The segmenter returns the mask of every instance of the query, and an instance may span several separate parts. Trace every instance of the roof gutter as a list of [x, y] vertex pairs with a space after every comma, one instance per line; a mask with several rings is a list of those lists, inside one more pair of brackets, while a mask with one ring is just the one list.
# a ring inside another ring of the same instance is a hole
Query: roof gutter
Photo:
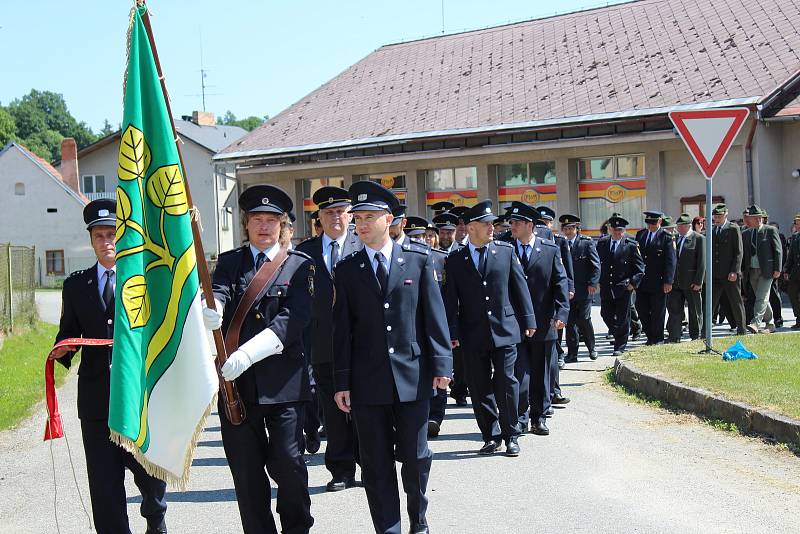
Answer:
[[463, 128], [372, 137], [288, 147], [269, 148], [216, 154], [212, 160], [227, 160], [272, 157], [287, 157], [291, 155], [304, 155], [334, 151], [351, 148], [366, 148], [391, 145], [414, 141], [438, 139], [493, 133], [508, 133], [520, 130], [540, 130], [552, 127], [576, 126], [588, 123], [598, 123], [661, 115], [665, 115], [672, 111], [694, 110], [724, 107], [731, 107], [757, 104], [763, 97], [749, 97], [743, 98], [647, 109], [558, 118], [497, 125], [485, 127]]
[[796, 97], [800, 92], [800, 69], [799, 69], [771, 93], [763, 97], [759, 104], [758, 118], [761, 120], [772, 118], [777, 114], [784, 105]]

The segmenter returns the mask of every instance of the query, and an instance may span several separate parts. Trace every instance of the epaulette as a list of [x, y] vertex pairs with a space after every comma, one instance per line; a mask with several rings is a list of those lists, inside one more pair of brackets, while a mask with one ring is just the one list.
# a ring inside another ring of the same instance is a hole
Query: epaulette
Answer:
[[305, 259], [312, 259], [312, 257], [306, 253], [295, 249], [296, 248], [288, 249], [288, 253], [298, 255], [304, 258]]
[[353, 260], [353, 258], [361, 251], [355, 251], [342, 258], [341, 258], [337, 264], [337, 266], [345, 262], [348, 262]]
[[592, 238], [588, 236], [583, 235], [579, 235], [577, 236], [579, 240], [592, 240]]
[[558, 245], [555, 241], [547, 239], [541, 239], [540, 237], [539, 242], [544, 245], [554, 247], [558, 247]]
[[225, 256], [229, 256], [234, 254], [240, 252], [249, 246], [245, 244], [239, 247], [232, 249], [228, 251], [224, 252], [218, 254], [218, 258], [224, 257]]
[[626, 241], [634, 243], [638, 245], [638, 241], [634, 238], [629, 236], [626, 236]]
[[494, 244], [499, 246], [511, 248], [513, 249], [514, 245], [511, 243], [506, 242], [504, 241], [494, 240], [493, 242]]
[[413, 252], [418, 253], [423, 255], [427, 255], [429, 254], [429, 250], [426, 246], [425, 248], [418, 246], [408, 246], [408, 248], [407, 249], [405, 244], [402, 248], [406, 252]]
[[84, 269], [80, 269], [82, 270], [77, 270], [73, 272], [68, 276], [65, 278], [68, 279], [81, 275], [87, 270]]
[[446, 256], [449, 254], [445, 251], [437, 248], [433, 248], [429, 250], [433, 253], [441, 255]]
[[320, 239], [320, 236], [314, 236], [305, 239], [298, 244], [298, 246], [305, 244], [312, 241]]

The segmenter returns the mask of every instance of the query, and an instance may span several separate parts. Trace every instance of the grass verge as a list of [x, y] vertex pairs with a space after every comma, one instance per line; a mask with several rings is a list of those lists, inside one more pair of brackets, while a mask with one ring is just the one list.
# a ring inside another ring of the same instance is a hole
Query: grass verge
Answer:
[[759, 408], [766, 408], [800, 420], [800, 333], [778, 334], [720, 338], [714, 340], [714, 347], [722, 352], [733, 344], [738, 339], [750, 350], [758, 355], [758, 360], [723, 361], [721, 356], [713, 354], [698, 354], [703, 346], [701, 341], [638, 348], [625, 356], [632, 364], [643, 371], [656, 373], [691, 386], [702, 388], [732, 400], [744, 402]]
[[[8, 429], [30, 415], [34, 405], [44, 398], [44, 372], [45, 358], [53, 344], [57, 330], [56, 326], [37, 321], [33, 326], [5, 338], [0, 353], [0, 430]], [[67, 371], [59, 364], [55, 364], [56, 385], [62, 385]]]

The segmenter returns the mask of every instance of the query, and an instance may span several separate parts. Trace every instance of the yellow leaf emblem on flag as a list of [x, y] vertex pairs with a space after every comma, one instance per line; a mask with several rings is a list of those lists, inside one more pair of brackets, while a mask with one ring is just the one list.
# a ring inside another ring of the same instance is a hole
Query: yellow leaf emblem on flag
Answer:
[[179, 165], [172, 164], [158, 168], [150, 177], [147, 182], [147, 195], [154, 205], [162, 209], [167, 213], [174, 216], [178, 216], [187, 213], [188, 209], [188, 202], [184, 182]]
[[144, 326], [147, 322], [150, 316], [150, 302], [145, 277], [142, 275], [134, 275], [126, 280], [122, 288], [121, 293], [122, 303], [127, 316], [130, 328], [138, 328]]
[[128, 126], [121, 138], [118, 160], [118, 176], [120, 180], [126, 180], [143, 179], [145, 173], [151, 162], [151, 156], [150, 149], [145, 140], [142, 132], [133, 126]]

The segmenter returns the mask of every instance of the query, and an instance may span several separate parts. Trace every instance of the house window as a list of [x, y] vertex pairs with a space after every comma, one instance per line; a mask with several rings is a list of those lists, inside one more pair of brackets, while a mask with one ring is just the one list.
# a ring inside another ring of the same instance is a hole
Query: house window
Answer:
[[471, 206], [477, 203], [477, 167], [461, 167], [457, 168], [433, 169], [424, 171], [427, 190], [426, 196], [427, 216], [430, 220], [433, 216], [433, 211], [430, 206], [440, 201], [449, 201], [457, 206], [462, 205]]
[[46, 269], [48, 275], [65, 275], [64, 256], [64, 250], [51, 250], [46, 252]]
[[[698, 216], [704, 218], [706, 214], [706, 196], [703, 194], [699, 194], [691, 197], [682, 197], [680, 200], [682, 213], [687, 213], [693, 218]], [[725, 202], [724, 196], [715, 196], [712, 197], [712, 205]]]
[[21, 182], [17, 182], [14, 189], [15, 195], [20, 196], [24, 196], [25, 194], [25, 184]]
[[105, 179], [104, 175], [82, 175], [82, 184], [83, 188], [82, 192], [86, 194], [97, 193], [102, 193], [106, 192], [105, 183]]
[[584, 232], [590, 235], [598, 235], [601, 227], [614, 212], [619, 213], [631, 223], [629, 229], [634, 231], [643, 226], [643, 212], [646, 208], [646, 182], [645, 161], [643, 155], [621, 155], [607, 157], [582, 159], [578, 160], [579, 194], [580, 215]]
[[222, 207], [224, 208], [220, 208], [220, 212], [221, 230], [226, 231], [230, 230], [230, 224], [231, 212], [230, 208]]
[[543, 161], [538, 162], [496, 165], [495, 170], [498, 188], [498, 198], [501, 210], [506, 209], [514, 201], [521, 201], [533, 206], [547, 206], [555, 210], [557, 197], [556, 190], [556, 180], [555, 161]]
[[405, 203], [406, 199], [407, 190], [405, 173], [397, 172], [388, 172], [390, 173], [385, 173], [361, 175], [354, 176], [354, 181], [364, 181], [368, 180], [378, 183], [392, 191], [401, 203]]

